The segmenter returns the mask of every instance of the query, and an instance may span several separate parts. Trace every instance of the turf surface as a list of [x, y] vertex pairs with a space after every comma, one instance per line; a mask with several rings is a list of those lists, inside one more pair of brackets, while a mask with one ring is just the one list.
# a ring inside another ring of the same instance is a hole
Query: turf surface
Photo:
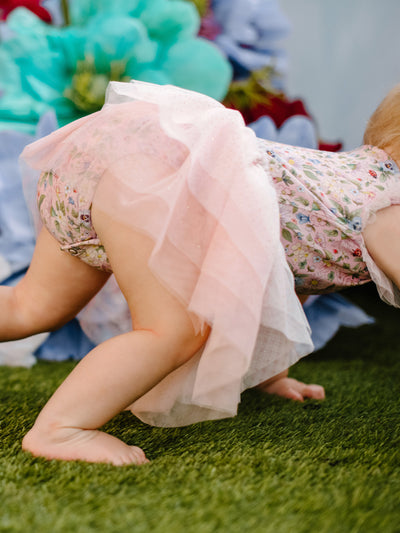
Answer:
[[253, 390], [244, 393], [238, 416], [233, 419], [204, 423], [178, 429], [162, 429], [146, 426], [126, 412], [108, 424], [107, 430], [129, 442], [142, 446], [152, 463], [141, 467], [117, 467], [35, 459], [20, 450], [21, 439], [52, 392], [73, 367], [72, 363], [41, 363], [30, 369], [0, 368], [0, 532], [60, 532], [209, 533], [213, 532], [300, 533], [391, 533], [400, 532], [400, 357], [400, 312], [380, 303], [372, 287], [349, 293], [351, 298], [378, 319], [376, 324], [353, 330], [342, 330], [325, 349], [299, 363], [291, 372], [294, 377], [326, 385], [327, 399], [322, 403], [311, 401], [301, 404], [265, 396]]

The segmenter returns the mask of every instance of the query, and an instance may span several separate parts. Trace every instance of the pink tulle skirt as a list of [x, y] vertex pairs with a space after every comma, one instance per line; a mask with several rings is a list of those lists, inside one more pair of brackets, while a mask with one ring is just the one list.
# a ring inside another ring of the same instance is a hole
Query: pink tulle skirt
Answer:
[[[22, 156], [27, 195], [33, 196], [34, 184], [39, 172], [52, 171], [84, 194], [92, 194], [93, 203], [119, 221], [149, 235], [155, 243], [148, 266], [158, 278], [186, 307], [199, 330], [205, 322], [211, 326], [211, 334], [204, 348], [184, 365], [173, 372], [131, 406], [132, 412], [145, 422], [161, 426], [177, 426], [235, 415], [242, 391], [258, 384], [284, 370], [312, 350], [308, 323], [294, 291], [294, 284], [279, 238], [279, 215], [277, 199], [269, 177], [260, 164], [260, 146], [253, 132], [245, 127], [240, 114], [203, 95], [169, 86], [160, 86], [139, 82], [123, 83], [111, 82], [104, 108], [59, 130], [27, 147]], [[101, 310], [103, 306], [118, 333], [118, 321], [112, 312], [124, 314], [121, 305], [102, 306], [111, 293], [107, 286], [80, 317], [90, 337], [96, 337], [96, 324], [105, 319]]]

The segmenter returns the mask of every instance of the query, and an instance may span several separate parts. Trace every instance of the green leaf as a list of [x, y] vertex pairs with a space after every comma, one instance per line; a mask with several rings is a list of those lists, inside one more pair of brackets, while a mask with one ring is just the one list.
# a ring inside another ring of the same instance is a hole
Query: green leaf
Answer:
[[306, 176], [313, 180], [318, 181], [320, 180], [315, 176], [315, 174], [310, 171], [306, 170], [304, 172]]
[[288, 222], [284, 225], [286, 225], [286, 227], [295, 231], [299, 231], [299, 227], [294, 223], [292, 222]]
[[302, 204], [302, 205], [307, 206], [309, 205], [309, 201], [306, 199], [302, 197], [297, 197], [295, 200]]
[[340, 213], [343, 215], [344, 214], [344, 210], [342, 206], [337, 202], [335, 200], [331, 199], [331, 201], [338, 211]]
[[282, 230], [282, 235], [284, 239], [290, 242], [292, 242], [292, 237], [291, 232], [284, 228]]
[[40, 196], [38, 202], [38, 208], [39, 210], [46, 196], [43, 194], [41, 195]]
[[324, 230], [324, 233], [329, 236], [334, 237], [338, 236], [339, 233], [338, 230], [334, 229], [332, 230]]
[[61, 228], [61, 226], [58, 220], [55, 221], [55, 226], [58, 232], [59, 233], [63, 235], [64, 235], [64, 233]]

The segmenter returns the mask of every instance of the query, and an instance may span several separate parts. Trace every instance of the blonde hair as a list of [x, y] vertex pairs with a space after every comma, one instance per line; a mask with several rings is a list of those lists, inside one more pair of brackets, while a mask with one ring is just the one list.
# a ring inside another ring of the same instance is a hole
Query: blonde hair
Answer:
[[364, 135], [364, 144], [374, 145], [379, 148], [384, 149], [390, 146], [395, 153], [400, 155], [400, 84], [392, 89], [387, 95], [372, 115], [368, 122]]

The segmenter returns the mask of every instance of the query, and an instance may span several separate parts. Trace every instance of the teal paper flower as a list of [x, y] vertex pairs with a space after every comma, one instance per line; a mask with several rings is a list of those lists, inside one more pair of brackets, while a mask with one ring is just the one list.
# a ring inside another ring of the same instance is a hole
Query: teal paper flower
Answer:
[[31, 133], [40, 116], [50, 108], [55, 109], [60, 126], [100, 108], [104, 101], [105, 88], [110, 80], [124, 80], [135, 79], [162, 84], [171, 84], [201, 92], [219, 100], [223, 99], [231, 80], [231, 68], [229, 62], [212, 43], [197, 37], [200, 21], [195, 6], [183, 0], [95, 0], [82, 0], [71, 3], [71, 25], [63, 28], [46, 25], [32, 13], [23, 8], [15, 9], [7, 20], [8, 30], [14, 35], [0, 44], [0, 129], [14, 128]]

